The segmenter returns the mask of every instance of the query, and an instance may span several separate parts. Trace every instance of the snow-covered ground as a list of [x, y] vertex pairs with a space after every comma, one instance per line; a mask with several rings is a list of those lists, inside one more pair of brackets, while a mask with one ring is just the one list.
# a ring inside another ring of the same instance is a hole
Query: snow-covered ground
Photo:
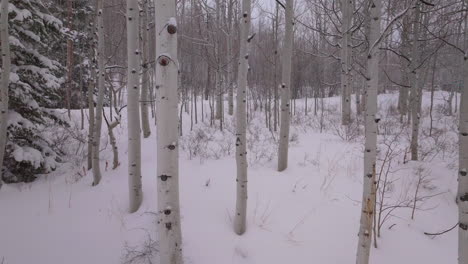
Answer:
[[[331, 124], [339, 121], [339, 98], [324, 99], [328, 109], [323, 134], [318, 128], [320, 116], [315, 117], [311, 111], [307, 117], [298, 109], [293, 128], [288, 170], [277, 173], [274, 138], [264, 127], [263, 114], [258, 112], [250, 124], [250, 143], [256, 146], [249, 149], [249, 176], [248, 229], [244, 236], [236, 236], [232, 230], [232, 216], [235, 204], [235, 163], [231, 119], [227, 118], [227, 124], [224, 134], [199, 123], [190, 134], [189, 114], [184, 117], [184, 137], [181, 141], [180, 162], [180, 190], [184, 256], [187, 264], [250, 263], [260, 264], [299, 263], [344, 264], [355, 262], [362, 190], [362, 136], [353, 137], [349, 142], [342, 139], [340, 126]], [[155, 126], [150, 138], [142, 140], [142, 156], [144, 201], [139, 211], [133, 214], [127, 213], [127, 136], [124, 123], [117, 131], [121, 164], [118, 169], [112, 171], [110, 145], [103, 153], [103, 180], [97, 187], [91, 187], [92, 175], [90, 171], [82, 178], [83, 169], [75, 163], [62, 166], [59, 170], [32, 183], [6, 185], [0, 191], [0, 263], [7, 264], [69, 264], [98, 263], [103, 264], [130, 263], [130, 259], [145, 261], [137, 255], [153, 245], [157, 250], [155, 217], [156, 207], [156, 153]], [[428, 93], [424, 97], [423, 149], [428, 152], [424, 161], [403, 163], [404, 153], [393, 159], [385, 203], [386, 211], [391, 213], [383, 225], [377, 248], [372, 248], [371, 263], [380, 264], [410, 263], [441, 264], [457, 263], [457, 229], [435, 238], [423, 233], [446, 230], [457, 222], [457, 208], [454, 200], [456, 189], [456, 124], [453, 118], [445, 117], [440, 113], [445, 93], [437, 93], [434, 114], [434, 126], [440, 129], [437, 140], [426, 136], [429, 124], [427, 117]], [[382, 121], [387, 119], [388, 107], [397, 102], [397, 94], [380, 96]], [[425, 177], [420, 185], [415, 219], [411, 220], [411, 209], [406, 207], [414, 198], [418, 175]], [[397, 148], [407, 147], [407, 133], [397, 135]], [[397, 122], [386, 126], [390, 129], [399, 126]], [[440, 146], [441, 151], [431, 150], [430, 146]], [[297, 108], [303, 107], [303, 101], [298, 99]], [[387, 150], [380, 145], [380, 156]], [[158, 263], [157, 256], [152, 256], [153, 263]], [[104, 172], [106, 159], [110, 167]], [[313, 106], [313, 100], [309, 100], [309, 107]]]

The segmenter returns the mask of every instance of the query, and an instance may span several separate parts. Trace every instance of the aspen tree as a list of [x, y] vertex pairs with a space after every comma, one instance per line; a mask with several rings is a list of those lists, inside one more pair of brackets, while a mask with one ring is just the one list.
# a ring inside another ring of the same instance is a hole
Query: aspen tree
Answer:
[[3, 161], [5, 152], [5, 148], [7, 140], [7, 132], [8, 110], [8, 95], [10, 78], [11, 62], [10, 46], [9, 41], [8, 18], [8, 12], [9, 0], [1, 0], [0, 7], [0, 39], [1, 43], [2, 65], [1, 83], [0, 92], [0, 188], [2, 184], [2, 173]]
[[102, 123], [102, 118], [103, 104], [105, 85], [105, 70], [104, 59], [105, 55], [104, 52], [105, 48], [104, 37], [103, 6], [103, 0], [97, 0], [97, 24], [98, 46], [97, 52], [98, 66], [98, 94], [95, 111], [95, 126], [93, 140], [93, 162], [92, 166], [94, 179], [93, 182], [93, 186], [98, 185], [101, 179], [100, 160], [100, 143]]
[[149, 29], [148, 24], [148, 12], [147, 14], [148, 5], [147, 0], [143, 0], [142, 10], [141, 33], [141, 40], [142, 68], [142, 78], [140, 99], [141, 103], [140, 105], [141, 109], [141, 122], [143, 134], [144, 138], [148, 138], [151, 133], [149, 122], [149, 109], [151, 99], [149, 96], [149, 86], [150, 82], [149, 73], [149, 42], [148, 33]]
[[369, 22], [370, 24], [368, 35], [369, 43], [369, 49], [367, 59], [367, 84], [365, 118], [365, 138], [364, 161], [363, 192], [358, 244], [356, 264], [369, 264], [369, 259], [372, 236], [373, 214], [374, 216], [376, 184], [375, 178], [377, 143], [377, 125], [380, 119], [377, 115], [377, 104], [378, 86], [379, 80], [378, 76], [379, 48], [378, 40], [380, 33], [380, 29], [381, 17], [380, 13], [381, 7], [381, 0], [369, 0], [370, 16]]
[[351, 87], [350, 64], [351, 52], [351, 27], [352, 9], [353, 5], [352, 0], [341, 0], [342, 2], [341, 13], [342, 11], [342, 32], [341, 55], [341, 88], [342, 96], [341, 94], [342, 108], [342, 125], [348, 125], [351, 121], [351, 101], [350, 97], [351, 95], [350, 91]]
[[286, 23], [282, 59], [282, 82], [280, 86], [281, 99], [280, 128], [280, 132], [278, 156], [278, 171], [282, 171], [286, 169], [288, 164], [289, 131], [290, 127], [290, 95], [291, 73], [292, 54], [293, 44], [293, 26], [294, 22], [293, 5], [293, 0], [287, 0], [285, 8], [285, 19]]
[[420, 47], [419, 43], [420, 27], [420, 20], [421, 14], [420, 9], [420, 5], [419, 0], [416, 4], [415, 9], [413, 27], [413, 40], [411, 53], [412, 55], [411, 64], [411, 68], [410, 83], [411, 87], [410, 102], [411, 112], [412, 130], [410, 146], [412, 160], [418, 160], [418, 142], [419, 128], [420, 110], [419, 112], [420, 104], [420, 93], [422, 93], [422, 90], [419, 84], [421, 76], [420, 75], [419, 65], [420, 59]]
[[236, 234], [241, 235], [245, 232], [246, 228], [247, 191], [247, 175], [246, 126], [246, 120], [247, 114], [246, 109], [246, 105], [248, 62], [249, 55], [248, 52], [248, 44], [250, 41], [249, 33], [251, 20], [251, 4], [250, 0], [242, 0], [242, 16], [240, 28], [241, 32], [240, 37], [240, 45], [238, 75], [237, 86], [236, 109], [236, 155], [237, 175], [236, 182], [237, 190], [236, 209], [234, 219], [234, 230]]
[[140, 124], [139, 101], [139, 60], [140, 52], [138, 48], [139, 36], [138, 37], [139, 27], [139, 9], [137, 0], [127, 0], [127, 52], [128, 60], [127, 75], [128, 77], [127, 90], [128, 146], [128, 155], [129, 199], [129, 210], [131, 213], [137, 211], [142, 201], [141, 166], [141, 147]]
[[179, 188], [178, 184], [179, 180], [178, 169], [179, 164], [178, 153], [179, 146], [178, 143], [178, 76], [177, 37], [176, 4], [176, 0], [155, 0], [156, 20], [156, 70], [157, 108], [156, 113], [158, 121], [157, 132], [157, 173], [158, 229], [160, 252], [160, 263], [169, 264], [179, 264], [183, 263], [182, 254], [182, 243], [180, 219], [179, 196]]
[[[467, 18], [465, 14], [465, 30], [464, 34], [465, 40], [465, 51], [463, 65], [463, 82], [464, 80], [463, 88], [461, 92], [460, 106], [459, 137], [459, 161], [458, 184], [458, 195], [457, 195], [459, 214], [458, 254], [458, 264], [468, 264], [468, 184], [468, 174], [467, 176], [468, 168], [468, 47], [466, 44], [467, 36], [468, 38]], [[462, 7], [466, 7], [465, 3]]]

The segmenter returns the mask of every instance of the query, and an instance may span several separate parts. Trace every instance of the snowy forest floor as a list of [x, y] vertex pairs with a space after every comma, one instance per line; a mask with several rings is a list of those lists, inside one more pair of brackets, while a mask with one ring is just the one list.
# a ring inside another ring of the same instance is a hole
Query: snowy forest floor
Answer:
[[[208, 115], [190, 131], [190, 115], [184, 114], [184, 135], [180, 141], [180, 190], [184, 256], [186, 264], [245, 263], [259, 264], [294, 263], [346, 264], [355, 262], [362, 193], [363, 139], [362, 126], [353, 126], [346, 132], [340, 125], [339, 97], [324, 99], [325, 111], [322, 119], [313, 113], [313, 100], [309, 99], [310, 112], [304, 116], [304, 100], [297, 100], [296, 113], [292, 121], [289, 167], [283, 173], [276, 172], [276, 135], [265, 128], [264, 113], [257, 112], [251, 116], [248, 132], [249, 181], [248, 224], [246, 235], [238, 236], [233, 233], [232, 219], [235, 203], [234, 121], [227, 114], [224, 132], [214, 127], [210, 128]], [[127, 169], [127, 144], [126, 121], [124, 116], [122, 125], [116, 129], [121, 165], [115, 170], [111, 170], [112, 155], [104, 124], [102, 157], [103, 179], [97, 187], [91, 187], [92, 175], [90, 170], [83, 176], [83, 159], [71, 156], [67, 163], [51, 174], [39, 177], [35, 182], [5, 185], [0, 191], [0, 263], [7, 264], [41, 263], [45, 264], [120, 263], [157, 263], [156, 222], [156, 141], [154, 124], [151, 137], [142, 140], [142, 164], [144, 200], [140, 210], [133, 214], [128, 214]], [[439, 232], [453, 226], [457, 221], [457, 208], [455, 202], [458, 151], [456, 118], [444, 115], [446, 93], [437, 92], [435, 97], [433, 134], [429, 137], [429, 93], [424, 94], [422, 126], [420, 140], [422, 161], [402, 163], [410, 157], [407, 152], [410, 128], [400, 123], [396, 112], [397, 94], [387, 94], [379, 96], [381, 121], [379, 128], [379, 153], [378, 173], [384, 163], [381, 181], [387, 175], [382, 214], [383, 222], [377, 249], [372, 247], [371, 263], [386, 264], [404, 263], [446, 264], [457, 263], [457, 229], [440, 236], [427, 236], [423, 232]], [[86, 145], [79, 146], [70, 139], [63, 139], [68, 151], [82, 153]], [[417, 209], [411, 220], [415, 196]], [[385, 156], [392, 157], [391, 162], [382, 162]], [[79, 124], [79, 111], [73, 115]], [[86, 131], [77, 130], [76, 134], [86, 135]], [[104, 171], [106, 160], [110, 167]], [[210, 110], [206, 103], [205, 114]]]

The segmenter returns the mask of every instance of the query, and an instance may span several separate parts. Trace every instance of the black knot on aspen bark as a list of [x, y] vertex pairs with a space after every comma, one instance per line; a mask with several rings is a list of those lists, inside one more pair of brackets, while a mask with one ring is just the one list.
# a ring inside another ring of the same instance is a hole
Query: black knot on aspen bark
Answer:
[[167, 27], [167, 32], [170, 34], [175, 34], [177, 31], [177, 27], [175, 25], [171, 24], [170, 23]]
[[169, 150], [174, 150], [176, 148], [174, 144], [172, 144], [167, 147]]
[[166, 209], [162, 212], [166, 215], [170, 215], [171, 214], [171, 210], [170, 209]]
[[375, 118], [375, 123], [380, 123], [378, 122], [382, 119], [378, 118]]
[[366, 149], [366, 153], [367, 151], [368, 153], [372, 151], [370, 149]]
[[171, 176], [163, 174], [163, 175], [158, 176], [160, 177], [162, 181], [167, 181], [168, 178], [171, 177]]
[[172, 223], [169, 222], [165, 224], [165, 227], [169, 230], [173, 229], [172, 228]]
[[249, 55], [245, 55], [244, 58], [247, 59], [248, 59]]
[[468, 201], [468, 193], [466, 193], [461, 196], [460, 197], [460, 201], [464, 202]]
[[249, 15], [247, 13], [243, 13], [243, 17], [245, 18]]
[[464, 169], [462, 170], [460, 170], [459, 173], [461, 176], [466, 176], [467, 175], [467, 171]]
[[167, 66], [169, 64], [169, 60], [171, 60], [166, 56], [160, 56], [158, 59], [158, 63], [162, 66]]
[[370, 54], [366, 57], [369, 59], [373, 58], [372, 57]]
[[136, 73], [136, 71], [137, 70], [133, 69], [131, 71], [132, 74]]
[[369, 173], [365, 175], [369, 178], [372, 178], [373, 174], [371, 173]]
[[463, 230], [465, 231], [468, 230], [468, 225], [463, 223], [459, 223], [459, 227]]
[[461, 135], [464, 136], [468, 136], [468, 133], [464, 132], [462, 132]]

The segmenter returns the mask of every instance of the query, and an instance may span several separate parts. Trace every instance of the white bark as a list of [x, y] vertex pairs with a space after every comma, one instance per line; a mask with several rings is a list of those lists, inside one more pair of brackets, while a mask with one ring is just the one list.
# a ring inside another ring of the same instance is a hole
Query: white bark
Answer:
[[91, 80], [88, 85], [88, 107], [89, 111], [88, 112], [89, 117], [88, 138], [88, 169], [89, 171], [92, 167], [93, 157], [93, 143], [95, 124], [94, 126], [95, 121], [94, 106], [94, 95], [95, 77], [95, 71], [94, 66], [91, 71], [92, 76]]
[[98, 185], [101, 179], [100, 158], [99, 154], [100, 152], [100, 143], [102, 123], [102, 118], [103, 102], [105, 86], [104, 87], [105, 82], [104, 51], [105, 51], [104, 38], [103, 8], [103, 0], [97, 0], [97, 22], [98, 44], [98, 51], [97, 55], [98, 61], [98, 94], [95, 111], [96, 115], [95, 122], [95, 127], [93, 139], [93, 163], [92, 165], [94, 181], [93, 182], [93, 186]]
[[8, 110], [8, 95], [10, 78], [11, 62], [10, 46], [9, 42], [8, 19], [8, 12], [9, 0], [2, 0], [0, 8], [0, 38], [1, 44], [2, 64], [2, 68], [0, 94], [0, 188], [2, 184], [3, 159], [4, 159], [5, 148], [7, 140], [7, 132]]
[[282, 80], [280, 92], [281, 94], [281, 99], [280, 128], [280, 132], [278, 156], [278, 171], [282, 171], [286, 169], [288, 164], [289, 131], [290, 127], [290, 94], [291, 72], [293, 41], [293, 26], [294, 22], [293, 5], [293, 0], [287, 0], [286, 3], [285, 14], [286, 12], [285, 19], [286, 23], [285, 28], [285, 35], [283, 48], [282, 69]]
[[369, 259], [372, 236], [373, 214], [374, 216], [376, 186], [375, 181], [375, 173], [377, 145], [377, 125], [380, 120], [377, 114], [377, 101], [379, 77], [378, 78], [379, 46], [377, 42], [380, 34], [380, 28], [381, 18], [380, 14], [381, 6], [381, 0], [370, 0], [370, 27], [368, 36], [370, 48], [367, 58], [367, 85], [365, 123], [365, 139], [364, 162], [363, 192], [358, 246], [356, 264], [369, 264]]
[[415, 18], [413, 25], [413, 37], [411, 67], [410, 83], [412, 87], [410, 98], [411, 112], [412, 130], [410, 147], [411, 151], [411, 160], [418, 160], [418, 140], [419, 132], [420, 114], [422, 89], [421, 84], [421, 80], [422, 80], [419, 68], [421, 47], [419, 43], [420, 23], [420, 6], [419, 2], [416, 4], [414, 16]]
[[182, 244], [180, 218], [179, 198], [178, 151], [178, 94], [177, 90], [178, 72], [177, 43], [176, 4], [176, 0], [159, 0], [155, 2], [156, 18], [156, 68], [157, 108], [156, 112], [158, 121], [157, 132], [157, 161], [158, 219], [158, 229], [160, 252], [160, 263], [169, 264], [180, 264], [183, 262], [182, 255]]
[[348, 125], [351, 121], [351, 98], [350, 100], [351, 92], [350, 93], [351, 85], [350, 66], [351, 50], [351, 29], [352, 7], [353, 5], [352, 0], [341, 0], [342, 2], [341, 13], [342, 11], [342, 32], [341, 55], [341, 88], [342, 96], [341, 94], [342, 104], [342, 125]]
[[128, 61], [127, 74], [128, 78], [127, 87], [128, 139], [128, 157], [129, 203], [129, 210], [131, 213], [137, 211], [141, 204], [142, 200], [141, 167], [141, 145], [140, 124], [139, 101], [139, 56], [140, 56], [138, 47], [139, 17], [139, 11], [138, 2], [135, 0], [127, 0], [127, 53]]
[[247, 171], [246, 128], [246, 95], [247, 85], [248, 61], [248, 52], [249, 34], [251, 19], [251, 0], [242, 0], [242, 16], [240, 28], [240, 50], [237, 86], [236, 109], [236, 157], [237, 173], [236, 184], [237, 188], [236, 203], [236, 209], [234, 219], [234, 230], [236, 234], [241, 235], [245, 232], [246, 228], [247, 190]]
[[468, 61], [467, 52], [465, 52], [464, 63], [464, 86], [462, 92], [460, 104], [460, 114], [459, 137], [459, 154], [458, 195], [459, 221], [459, 241], [458, 256], [459, 254], [458, 263], [461, 264], [468, 264], [468, 186], [468, 174], [467, 176], [468, 168]]
[[149, 109], [151, 99], [149, 96], [149, 81], [150, 83], [149, 74], [149, 57], [148, 24], [148, 16], [147, 12], [148, 6], [146, 0], [143, 0], [143, 13], [141, 27], [142, 37], [142, 41], [141, 45], [142, 49], [142, 79], [140, 100], [141, 102], [140, 106], [141, 108], [141, 121], [143, 134], [144, 138], [148, 138], [151, 133], [149, 122]]
[[464, 34], [465, 46], [465, 50], [463, 66], [464, 85], [461, 92], [460, 103], [460, 109], [459, 113], [460, 117], [459, 132], [459, 162], [458, 185], [458, 195], [457, 195], [459, 214], [458, 254], [458, 264], [468, 264], [468, 185], [468, 108], [468, 47], [466, 43], [468, 35], [467, 20], [466, 22], [467, 17], [465, 15], [465, 30]]
[[[407, 87], [400, 87], [399, 95], [398, 108], [400, 113], [402, 117], [408, 113], [408, 100], [409, 88]], [[401, 38], [401, 51], [403, 55], [408, 56], [408, 28], [410, 24], [408, 22], [409, 17], [403, 18]], [[400, 58], [401, 69], [402, 81], [402, 85], [409, 86], [409, 72], [407, 60], [403, 58]]]

